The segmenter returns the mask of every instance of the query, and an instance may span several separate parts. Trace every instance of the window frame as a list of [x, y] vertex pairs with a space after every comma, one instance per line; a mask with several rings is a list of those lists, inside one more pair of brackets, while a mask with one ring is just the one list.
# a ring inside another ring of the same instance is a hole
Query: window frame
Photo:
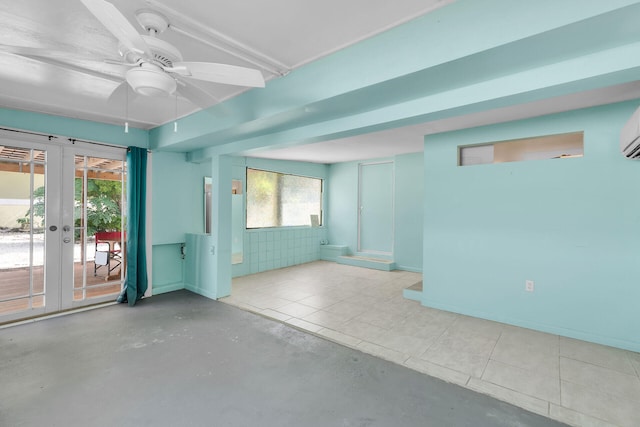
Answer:
[[311, 179], [320, 181], [319, 206], [319, 223], [318, 227], [324, 227], [324, 201], [325, 179], [314, 176], [304, 175], [259, 168], [246, 166], [245, 171], [245, 231], [254, 231], [264, 229], [271, 229], [282, 228], [286, 229], [301, 228], [308, 228], [313, 226], [309, 224], [305, 225], [275, 225], [269, 226], [249, 227], [248, 221], [249, 213], [249, 171], [251, 170], [261, 172], [277, 174], [285, 176], [290, 176]]

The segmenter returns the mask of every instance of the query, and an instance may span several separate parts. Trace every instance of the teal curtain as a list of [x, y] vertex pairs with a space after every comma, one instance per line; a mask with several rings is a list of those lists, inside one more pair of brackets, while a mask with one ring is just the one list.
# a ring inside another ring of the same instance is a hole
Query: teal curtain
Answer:
[[127, 196], [128, 200], [126, 242], [126, 273], [124, 287], [117, 301], [121, 303], [127, 302], [129, 306], [133, 306], [143, 297], [148, 285], [146, 253], [146, 185], [147, 163], [147, 150], [136, 147], [129, 147], [127, 155]]

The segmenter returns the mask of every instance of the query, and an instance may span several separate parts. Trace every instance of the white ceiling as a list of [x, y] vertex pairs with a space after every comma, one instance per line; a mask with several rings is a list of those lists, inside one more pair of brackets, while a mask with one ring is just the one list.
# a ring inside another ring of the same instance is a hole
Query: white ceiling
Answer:
[[[144, 32], [135, 19], [135, 11], [146, 8], [160, 12], [170, 19], [170, 28], [159, 36], [179, 49], [185, 61], [217, 62], [261, 69], [265, 79], [272, 79], [342, 48], [412, 19], [451, 1], [449, 0], [402, 0], [391, 2], [384, 0], [327, 0], [320, 2], [293, 0], [245, 0], [236, 2], [224, 0], [110, 0], [134, 26]], [[184, 99], [169, 99], [137, 98], [129, 100], [128, 107], [125, 99], [109, 104], [107, 100], [120, 81], [84, 73], [0, 50], [0, 106], [122, 125], [125, 119], [135, 126], [148, 129], [171, 121], [200, 109]], [[79, 0], [0, 0], [0, 45], [47, 49], [94, 59], [119, 59], [117, 41]], [[224, 100], [243, 92], [246, 88], [210, 83], [199, 83], [214, 99]]]
[[[320, 2], [293, 0], [245, 0], [236, 2], [217, 0], [110, 0], [136, 28], [142, 29], [135, 20], [135, 11], [148, 7], [169, 17], [171, 28], [159, 36], [177, 47], [186, 61], [219, 62], [260, 69], [267, 80], [277, 78], [296, 68], [447, 4], [454, 0], [327, 0]], [[119, 80], [102, 75], [90, 74], [9, 53], [7, 46], [41, 48], [96, 59], [119, 59], [116, 40], [79, 0], [0, 0], [0, 107], [39, 112], [115, 124], [129, 123], [134, 126], [149, 129], [189, 114], [200, 109], [186, 99], [165, 99], [134, 97], [107, 102], [111, 93], [119, 84]], [[248, 156], [328, 163], [390, 156], [422, 150], [423, 136], [438, 132], [523, 118], [631, 99], [640, 98], [640, 84], [630, 83], [582, 93], [365, 135], [275, 150], [242, 153]], [[210, 103], [228, 99], [243, 92], [244, 88], [211, 83], [200, 83], [211, 96]]]

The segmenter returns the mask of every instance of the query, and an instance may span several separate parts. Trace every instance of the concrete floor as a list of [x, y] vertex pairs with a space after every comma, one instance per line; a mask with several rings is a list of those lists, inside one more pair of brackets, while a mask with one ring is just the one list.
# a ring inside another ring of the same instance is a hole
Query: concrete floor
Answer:
[[494, 399], [306, 333], [269, 319], [183, 291], [143, 299], [135, 308], [118, 305], [22, 325], [0, 329], [0, 426], [376, 426], [557, 426], [561, 424]]

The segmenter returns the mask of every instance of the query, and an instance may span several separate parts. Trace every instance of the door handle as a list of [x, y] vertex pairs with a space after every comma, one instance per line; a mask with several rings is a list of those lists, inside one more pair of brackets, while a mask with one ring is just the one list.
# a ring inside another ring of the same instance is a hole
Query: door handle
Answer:
[[71, 241], [72, 240], [68, 237], [65, 237], [63, 240], [64, 243], [70, 243]]
[[49, 230], [53, 232], [57, 230], [57, 226], [53, 225], [49, 227]]
[[72, 228], [68, 225], [64, 225], [66, 226], [63, 226], [63, 231], [65, 232], [69, 232], [71, 229]]

